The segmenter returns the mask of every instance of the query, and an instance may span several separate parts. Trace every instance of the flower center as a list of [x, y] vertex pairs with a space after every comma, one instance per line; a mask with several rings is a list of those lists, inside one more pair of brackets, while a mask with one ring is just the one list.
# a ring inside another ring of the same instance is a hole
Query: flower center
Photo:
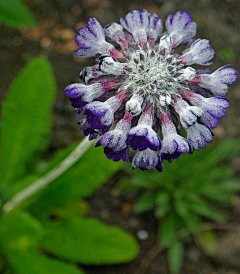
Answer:
[[180, 74], [178, 71], [184, 66], [171, 54], [166, 52], [166, 50], [160, 50], [158, 45], [153, 46], [147, 45], [147, 50], [137, 50], [133, 51], [129, 57], [128, 65], [129, 69], [126, 73], [128, 76], [133, 92], [139, 92], [139, 90], [143, 91], [144, 98], [158, 106], [159, 104], [164, 107], [171, 104], [172, 100], [170, 95], [177, 94], [179, 88], [184, 84], [177, 78]]

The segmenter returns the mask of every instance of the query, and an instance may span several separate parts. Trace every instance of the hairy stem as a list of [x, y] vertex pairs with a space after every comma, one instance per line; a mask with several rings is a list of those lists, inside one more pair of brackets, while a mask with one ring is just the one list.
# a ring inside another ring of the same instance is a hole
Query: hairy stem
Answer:
[[90, 141], [89, 142], [88, 137], [85, 137], [77, 147], [61, 162], [55, 167], [46, 174], [22, 190], [14, 196], [7, 202], [4, 204], [3, 209], [3, 213], [7, 213], [11, 211], [20, 205], [26, 200], [45, 187], [52, 182], [66, 171], [75, 163], [80, 159], [83, 154], [88, 150], [93, 143], [95, 141]]

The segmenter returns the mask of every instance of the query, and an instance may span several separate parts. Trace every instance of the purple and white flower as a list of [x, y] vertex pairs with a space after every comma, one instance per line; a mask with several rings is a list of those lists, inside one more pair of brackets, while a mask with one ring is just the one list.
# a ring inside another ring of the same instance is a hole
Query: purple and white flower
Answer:
[[207, 74], [201, 73], [191, 80], [189, 80], [189, 83], [196, 84], [203, 88], [208, 89], [213, 95], [218, 96], [225, 96], [228, 90], [230, 85], [234, 83], [238, 80], [238, 73], [235, 69], [231, 68], [227, 65], [220, 68], [210, 74]]
[[211, 47], [209, 41], [205, 39], [196, 39], [198, 40], [193, 41], [186, 50], [184, 50], [180, 57], [180, 58], [185, 65], [190, 65], [194, 64], [203, 65], [209, 65], [213, 63], [209, 61], [214, 57], [214, 51]]
[[96, 147], [100, 146], [101, 144], [104, 148], [104, 152], [109, 159], [113, 159], [114, 161], [118, 161], [121, 159], [124, 161], [128, 161], [129, 157], [129, 148], [126, 142], [127, 140], [128, 133], [131, 127], [131, 122], [133, 118], [133, 116], [128, 112], [126, 112], [124, 116], [117, 124], [114, 130], [108, 132], [103, 135], [99, 138], [95, 144]]
[[167, 33], [171, 39], [172, 41], [172, 48], [174, 48], [180, 45], [181, 44], [189, 42], [196, 34], [197, 26], [196, 22], [192, 21], [190, 16], [187, 12], [183, 11], [179, 11], [174, 15], [169, 15], [166, 20], [165, 25], [166, 25]]
[[155, 168], [160, 172], [164, 171], [163, 170], [162, 161], [160, 156], [158, 152], [152, 150], [148, 148], [147, 149], [142, 151], [138, 151], [135, 155], [132, 162], [132, 169], [139, 168], [142, 170], [151, 170]]
[[[92, 139], [102, 136], [95, 143], [96, 147], [103, 146], [105, 155], [114, 161], [130, 161], [130, 148], [137, 151], [132, 161], [132, 169], [139, 168], [143, 170], [151, 170], [155, 168], [162, 172], [162, 161], [176, 159], [182, 154], [191, 153], [204, 147], [213, 140], [213, 130], [218, 124], [218, 119], [224, 116], [229, 105], [225, 96], [230, 86], [238, 80], [238, 72], [229, 66], [224, 66], [211, 73], [209, 69], [197, 69], [191, 66], [198, 65], [210, 65], [215, 53], [207, 39], [193, 39], [196, 33], [197, 25], [186, 11], [180, 11], [173, 15], [169, 15], [165, 21], [166, 31], [163, 30], [163, 21], [154, 13], [150, 13], [145, 10], [133, 10], [120, 19], [120, 23], [111, 23], [103, 28], [95, 18], [90, 18], [86, 27], [81, 28], [76, 36], [76, 42], [79, 47], [75, 52], [76, 57], [95, 57], [96, 61], [94, 65], [83, 69], [79, 76], [84, 83], [75, 83], [66, 87], [65, 91], [76, 111], [76, 116], [86, 115], [79, 123], [85, 135]], [[186, 49], [181, 53], [174, 53], [175, 48], [187, 42]], [[187, 131], [187, 138], [180, 136], [179, 131], [181, 126]], [[160, 130], [163, 137], [162, 142], [159, 136]], [[115, 128], [111, 129], [116, 124]]]
[[198, 150], [206, 147], [206, 144], [212, 142], [213, 140], [212, 135], [213, 135], [211, 131], [204, 125], [197, 123], [195, 123], [195, 124], [187, 129], [187, 138], [189, 142], [193, 149]]
[[152, 120], [152, 108], [149, 109], [144, 111], [143, 112], [139, 119], [138, 124], [137, 126], [131, 128], [128, 133], [128, 137], [127, 141], [130, 146], [135, 150], [143, 151], [149, 148], [152, 150], [156, 151], [161, 148], [161, 143], [160, 139], [158, 135], [152, 128], [153, 121]]
[[182, 154], [189, 153], [190, 149], [190, 145], [188, 141], [183, 137], [179, 135], [178, 134], [176, 128], [170, 118], [168, 113], [165, 114], [161, 113], [161, 121], [163, 138], [162, 142], [161, 151], [161, 159], [171, 161], [172, 159], [176, 159]]

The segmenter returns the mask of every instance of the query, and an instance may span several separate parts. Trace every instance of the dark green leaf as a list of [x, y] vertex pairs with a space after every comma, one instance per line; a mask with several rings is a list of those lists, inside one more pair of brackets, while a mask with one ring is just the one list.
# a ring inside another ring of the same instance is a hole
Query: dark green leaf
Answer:
[[137, 256], [139, 251], [139, 247], [135, 239], [129, 234], [116, 227], [112, 227], [105, 225], [97, 220], [93, 219], [85, 219], [71, 218], [73, 219], [65, 220], [59, 223], [51, 224], [47, 224], [47, 233], [42, 242], [42, 247], [49, 252], [55, 255], [68, 260], [85, 264], [112, 264], [129, 262]]
[[27, 6], [22, 3], [22, 1], [18, 0], [1, 0], [0, 3], [0, 22], [1, 22], [11, 27], [17, 27], [15, 28], [24, 27], [33, 27], [36, 25], [36, 21], [34, 20], [33, 16], [27, 7]]
[[4, 265], [5, 267], [5, 262], [3, 257], [1, 253], [0, 254], [0, 273], [3, 273]]
[[155, 197], [155, 195], [156, 194], [148, 192], [150, 193], [145, 193], [138, 199], [136, 204], [134, 208], [134, 210], [136, 213], [140, 213], [144, 212], [149, 211], [154, 207]]
[[[108, 160], [102, 150], [97, 148], [91, 147], [73, 166], [62, 175], [54, 181], [36, 197], [29, 207], [29, 209], [34, 215], [43, 216], [43, 214], [46, 214], [53, 209], [66, 204], [80, 198], [84, 198], [90, 196], [97, 188], [108, 180], [119, 168], [121, 164], [120, 162], [115, 162]], [[66, 156], [65, 150], [58, 153]], [[61, 159], [58, 154], [56, 159]], [[56, 161], [53, 159], [54, 163]], [[70, 149], [73, 150], [73, 147]], [[67, 151], [69, 151], [68, 147]]]
[[51, 110], [54, 97], [55, 85], [54, 77], [50, 63], [44, 57], [38, 57], [31, 60], [23, 69], [11, 85], [7, 95], [7, 98], [2, 107], [1, 145], [1, 170], [2, 182], [5, 186], [13, 184], [15, 180], [31, 172], [40, 158], [42, 153], [46, 148], [51, 125]]
[[183, 263], [184, 251], [182, 244], [178, 241], [168, 249], [168, 262], [171, 273], [179, 273], [181, 269]]
[[7, 255], [8, 262], [14, 270], [15, 274], [84, 274], [84, 272], [75, 265], [58, 261], [54, 259], [45, 256], [33, 250], [23, 251], [21, 252], [13, 250], [8, 250]]

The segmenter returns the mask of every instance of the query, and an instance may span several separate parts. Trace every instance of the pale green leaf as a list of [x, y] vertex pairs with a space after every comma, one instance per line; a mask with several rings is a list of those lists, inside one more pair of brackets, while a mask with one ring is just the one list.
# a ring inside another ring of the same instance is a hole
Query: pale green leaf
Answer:
[[9, 267], [13, 270], [15, 274], [66, 274], [64, 273], [73, 274], [84, 274], [76, 266], [60, 262], [46, 257], [42, 254], [37, 252], [36, 249], [40, 240], [44, 234], [42, 225], [37, 220], [27, 213], [23, 211], [15, 211], [3, 216], [0, 220], [0, 247], [9, 269]]
[[139, 251], [139, 247], [135, 239], [129, 234], [121, 230], [120, 228], [108, 226], [95, 219], [77, 218], [73, 218], [54, 224], [49, 224], [46, 226], [47, 232], [40, 245], [47, 251], [55, 255], [73, 262], [76, 262], [86, 264], [116, 264], [129, 262], [137, 256]]
[[54, 97], [55, 83], [51, 65], [48, 60], [42, 57], [36, 57], [27, 64], [19, 74], [10, 87], [5, 101], [2, 107], [1, 143], [1, 173], [3, 185], [13, 185], [15, 180], [31, 172], [45, 150], [47, 146], [51, 125], [51, 110]]
[[4, 249], [8, 249], [17, 250], [19, 253], [35, 246], [38, 240], [41, 238], [43, 229], [40, 223], [28, 213], [23, 211], [14, 211], [6, 215], [3, 215], [0, 220], [0, 244]]
[[183, 263], [184, 251], [182, 244], [178, 241], [168, 249], [168, 262], [171, 273], [179, 273], [181, 269]]
[[37, 24], [33, 16], [27, 6], [22, 3], [22, 1], [18, 0], [1, 0], [0, 3], [0, 21], [8, 26], [13, 27], [19, 28], [20, 27], [33, 27]]
[[203, 250], [207, 255], [213, 255], [215, 252], [218, 246], [218, 241], [216, 233], [214, 231], [210, 231], [210, 230], [208, 231], [203, 231], [199, 233], [195, 236], [195, 238], [198, 244]]

